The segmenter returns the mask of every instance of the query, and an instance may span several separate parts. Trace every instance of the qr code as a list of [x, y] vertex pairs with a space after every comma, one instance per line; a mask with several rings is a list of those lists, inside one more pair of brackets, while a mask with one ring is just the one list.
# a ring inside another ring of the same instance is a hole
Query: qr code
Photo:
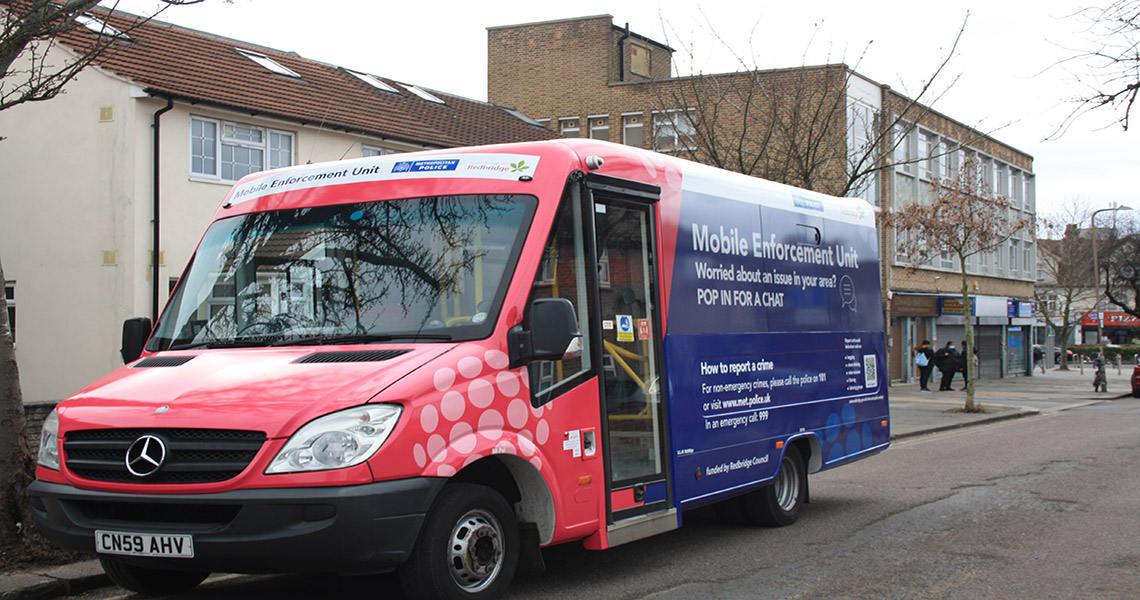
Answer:
[[865, 384], [864, 388], [876, 388], [878, 383], [877, 366], [877, 356], [873, 354], [869, 354], [863, 356], [863, 361]]

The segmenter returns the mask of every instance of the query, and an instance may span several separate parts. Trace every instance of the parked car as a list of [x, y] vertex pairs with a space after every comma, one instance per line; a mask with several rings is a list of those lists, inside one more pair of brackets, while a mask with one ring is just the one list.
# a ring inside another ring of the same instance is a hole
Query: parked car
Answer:
[[1140, 398], [1140, 364], [1137, 364], [1134, 368], [1131, 378], [1132, 393], [1134, 397]]
[[[1054, 364], [1060, 364], [1061, 360], [1061, 349], [1058, 347], [1054, 347]], [[1066, 350], [1067, 357], [1070, 364], [1074, 359], [1074, 352], [1071, 350]]]

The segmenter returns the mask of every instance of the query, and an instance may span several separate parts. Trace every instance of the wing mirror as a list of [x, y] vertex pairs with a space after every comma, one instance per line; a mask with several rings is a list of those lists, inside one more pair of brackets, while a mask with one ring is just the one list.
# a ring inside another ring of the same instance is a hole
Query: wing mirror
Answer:
[[140, 357], [151, 332], [152, 326], [151, 318], [145, 317], [136, 317], [126, 320], [123, 325], [121, 347], [120, 352], [125, 364], [131, 363]]
[[581, 337], [574, 308], [570, 301], [562, 298], [540, 298], [531, 303], [530, 321], [532, 329], [526, 331], [521, 324], [514, 327], [508, 332], [508, 341], [510, 349], [510, 367], [514, 368], [539, 360], [559, 360], [580, 355], [582, 350]]

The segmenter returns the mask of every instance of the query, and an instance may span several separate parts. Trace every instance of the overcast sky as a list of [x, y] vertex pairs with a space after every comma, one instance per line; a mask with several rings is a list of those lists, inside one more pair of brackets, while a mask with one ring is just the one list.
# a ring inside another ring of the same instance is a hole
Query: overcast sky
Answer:
[[[639, 34], [676, 48], [674, 75], [736, 71], [740, 68], [733, 52], [756, 68], [776, 68], [844, 61], [868, 78], [905, 93], [915, 93], [947, 54], [964, 20], [967, 27], [947, 69], [935, 82], [944, 93], [932, 106], [947, 116], [980, 129], [1034, 157], [1039, 213], [1045, 215], [1078, 198], [1094, 208], [1120, 204], [1140, 208], [1140, 144], [1140, 107], [1133, 131], [1123, 132], [1109, 112], [1084, 116], [1058, 140], [1046, 141], [1074, 106], [1066, 102], [1079, 91], [1074, 74], [1085, 75], [1083, 63], [1056, 64], [1089, 45], [1082, 21], [1072, 17], [1079, 3], [1059, 0], [967, 0], [946, 3], [818, 1], [799, 3], [763, 0], [748, 2], [580, 0], [574, 3], [452, 0], [395, 3], [369, 0], [206, 0], [205, 4], [167, 9], [159, 19], [199, 30], [288, 51], [310, 58], [474, 99], [486, 100], [487, 27], [605, 14]], [[120, 0], [119, 7], [138, 14], [152, 10], [154, 0]]]

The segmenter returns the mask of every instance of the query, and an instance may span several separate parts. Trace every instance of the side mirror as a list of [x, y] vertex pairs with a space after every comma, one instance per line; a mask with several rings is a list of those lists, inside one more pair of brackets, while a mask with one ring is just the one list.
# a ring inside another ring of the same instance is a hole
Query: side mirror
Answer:
[[133, 362], [140, 357], [152, 328], [152, 323], [150, 317], [137, 317], [126, 320], [123, 325], [121, 347], [120, 352], [125, 364]]
[[530, 362], [541, 360], [558, 360], [575, 356], [581, 353], [581, 334], [578, 328], [576, 315], [573, 306], [568, 300], [561, 298], [544, 298], [535, 300], [531, 306], [530, 319], [532, 330], [525, 330], [521, 324], [514, 327], [508, 332], [508, 341], [510, 349], [511, 368], [516, 368]]

